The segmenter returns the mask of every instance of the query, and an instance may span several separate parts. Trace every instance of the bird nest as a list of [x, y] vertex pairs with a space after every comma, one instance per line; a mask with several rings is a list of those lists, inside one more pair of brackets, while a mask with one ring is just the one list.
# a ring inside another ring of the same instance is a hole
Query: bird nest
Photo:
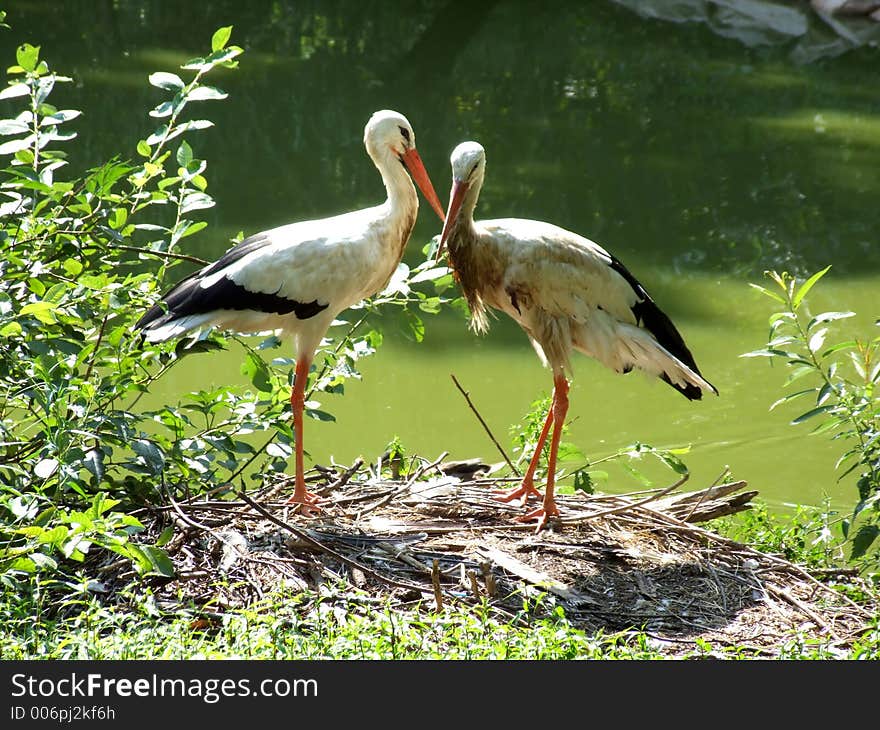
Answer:
[[[389, 602], [441, 613], [447, 605], [484, 605], [514, 621], [525, 621], [561, 605], [570, 623], [589, 632], [645, 632], [659, 651], [674, 657], [694, 652], [698, 640], [775, 657], [785, 639], [794, 636], [844, 650], [864, 629], [872, 615], [828, 584], [859, 580], [851, 570], [816, 572], [723, 537], [696, 524], [746, 509], [757, 492], [745, 490], [746, 482], [719, 484], [695, 491], [681, 491], [683, 481], [663, 489], [623, 495], [558, 494], [560, 517], [536, 535], [534, 526], [514, 521], [524, 508], [498, 501], [492, 491], [510, 480], [453, 476], [442, 464], [425, 462], [406, 479], [384, 479], [359, 461], [347, 468], [315, 469], [309, 473], [310, 489], [327, 497], [319, 517], [304, 518], [286, 499], [292, 480], [284, 475], [272, 475], [261, 490], [224, 500], [199, 498], [170, 504], [142, 516], [153, 538], [173, 522], [176, 534], [166, 546], [176, 574], [155, 586], [159, 605], [173, 610], [183, 600], [203, 606], [207, 615], [247, 605], [281, 589], [320, 597], [344, 608]], [[533, 615], [523, 614], [524, 600], [539, 597]], [[128, 580], [121, 570], [115, 571], [117, 581]]]

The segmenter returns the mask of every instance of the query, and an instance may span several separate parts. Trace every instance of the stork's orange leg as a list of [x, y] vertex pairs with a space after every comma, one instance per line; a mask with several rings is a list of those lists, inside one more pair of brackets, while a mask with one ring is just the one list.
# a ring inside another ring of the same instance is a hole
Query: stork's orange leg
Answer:
[[303, 416], [305, 397], [305, 388], [311, 363], [311, 357], [301, 357], [296, 364], [293, 387], [290, 400], [293, 413], [295, 441], [295, 488], [293, 496], [289, 499], [288, 503], [302, 503], [301, 514], [310, 515], [320, 511], [317, 503], [322, 499], [318, 496], [307, 491], [304, 476], [303, 439]]
[[538, 439], [537, 444], [526, 473], [519, 487], [511, 491], [503, 490], [494, 493], [500, 501], [508, 502], [521, 497], [521, 504], [525, 505], [531, 496], [541, 497], [540, 492], [534, 487], [534, 477], [546, 440], [551, 425], [554, 419], [554, 408], [552, 402]]
[[536, 532], [540, 531], [546, 524], [549, 517], [558, 516], [559, 512], [554, 495], [557, 456], [562, 430], [569, 404], [568, 397], [569, 385], [564, 375], [555, 375], [554, 380], [554, 394], [551, 408], [554, 424], [548, 460], [548, 473], [546, 487], [542, 506], [517, 519], [521, 521], [529, 521], [537, 518], [538, 523]]

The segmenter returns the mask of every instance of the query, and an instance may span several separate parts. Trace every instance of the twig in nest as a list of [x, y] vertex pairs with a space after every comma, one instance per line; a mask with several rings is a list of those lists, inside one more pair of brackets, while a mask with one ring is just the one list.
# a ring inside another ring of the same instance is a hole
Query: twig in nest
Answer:
[[440, 578], [439, 561], [435, 558], [432, 562], [432, 569], [431, 574], [435, 603], [436, 609], [438, 613], [442, 611], [443, 607], [443, 601], [442, 592], [440, 584]]
[[445, 459], [449, 451], [445, 451], [432, 462], [424, 464], [401, 486], [388, 493], [382, 498], [359, 512], [356, 517], [356, 521], [360, 520], [364, 515], [386, 504], [395, 497], [409, 490], [418, 479], [430, 469], [435, 467]]
[[514, 465], [504, 450], [494, 436], [492, 432], [471, 400], [468, 392], [464, 390], [454, 374], [450, 374], [454, 383], [465, 399], [468, 405], [479, 421], [483, 428], [490, 438], [497, 449], [513, 472], [518, 476], [521, 476], [520, 472]]
[[410, 590], [422, 591], [422, 587], [416, 584], [397, 580], [389, 578], [361, 563], [345, 556], [312, 537], [305, 531], [299, 529], [278, 518], [245, 494], [243, 490], [239, 490], [237, 494], [244, 501], [249, 504], [252, 508], [278, 526], [294, 535], [299, 539], [320, 551], [330, 555], [350, 567], [360, 569], [363, 573], [389, 585]]
[[326, 487], [326, 491], [333, 491], [345, 485], [364, 463], [362, 458], [358, 457], [334, 482]]
[[479, 585], [477, 579], [477, 574], [473, 569], [467, 572], [470, 582], [471, 590], [474, 596], [474, 598], [479, 599], [480, 597], [480, 590]]
[[767, 591], [780, 598], [796, 608], [808, 617], [818, 626], [826, 630], [832, 638], [839, 641], [839, 639], [828, 624], [817, 614], [811, 609], [793, 596], [788, 591], [765, 582], [764, 586]]
[[[702, 504], [711, 490], [703, 490], [699, 498], [684, 518], [683, 521], [688, 522], [695, 512]], [[725, 466], [725, 468], [722, 472], [716, 479], [711, 486], [716, 487], [730, 472], [729, 467]]]
[[491, 564], [487, 561], [482, 561], [480, 565], [483, 576], [486, 592], [489, 598], [493, 598], [496, 596], [497, 590], [496, 582], [491, 570]]
[[872, 613], [856, 603], [845, 595], [822, 583], [805, 570], [797, 565], [786, 560], [739, 543], [729, 538], [724, 537], [705, 529], [692, 524], [686, 523], [675, 517], [647, 506], [639, 505], [639, 509], [648, 512], [657, 519], [675, 527], [683, 532], [699, 536], [707, 540], [731, 547], [741, 552], [770, 562], [805, 579], [806, 581], [848, 604], [860, 614], [867, 617], [873, 617]]
[[623, 504], [616, 507], [585, 515], [577, 521], [586, 521], [613, 514], [628, 511], [655, 500], [663, 496], [684, 484], [689, 479], [689, 473], [685, 473], [678, 481], [663, 489], [639, 501]]

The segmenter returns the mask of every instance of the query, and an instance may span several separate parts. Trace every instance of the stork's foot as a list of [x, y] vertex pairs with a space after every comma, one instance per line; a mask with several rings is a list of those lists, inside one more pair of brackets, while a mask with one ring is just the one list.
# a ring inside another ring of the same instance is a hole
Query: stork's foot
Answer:
[[297, 504], [301, 505], [299, 513], [305, 516], [314, 516], [320, 513], [323, 509], [318, 504], [325, 500], [318, 495], [307, 491], [303, 485], [301, 489], [298, 485], [292, 497], [287, 502], [287, 504]]
[[521, 485], [517, 488], [511, 491], [507, 490], [497, 490], [492, 493], [500, 502], [510, 502], [520, 498], [520, 503], [523, 507], [528, 502], [531, 497], [541, 498], [541, 493], [535, 488], [531, 479], [524, 479]]
[[552, 517], [558, 517], [560, 513], [554, 501], [533, 510], [521, 516], [516, 518], [516, 522], [530, 522], [537, 519], [536, 534], [546, 527], [548, 520]]

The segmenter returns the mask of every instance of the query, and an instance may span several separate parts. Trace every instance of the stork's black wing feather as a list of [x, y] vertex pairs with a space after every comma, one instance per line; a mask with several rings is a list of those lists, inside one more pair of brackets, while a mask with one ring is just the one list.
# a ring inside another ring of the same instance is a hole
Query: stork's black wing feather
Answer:
[[[660, 345], [694, 372], [702, 377], [692, 354], [672, 321], [657, 305], [642, 285], [628, 269], [615, 257], [611, 256], [610, 266], [628, 282], [638, 296], [638, 300], [632, 309], [637, 321], [654, 336]], [[674, 383], [664, 374], [662, 379], [691, 400], [699, 400], [702, 396], [702, 390], [693, 384], [679, 385]]]
[[203, 280], [271, 243], [270, 237], [265, 233], [259, 233], [242, 241], [231, 248], [219, 259], [182, 280], [164, 294], [160, 302], [152, 307], [139, 319], [134, 327], [142, 329], [161, 326], [171, 320], [191, 315], [203, 314], [217, 310], [249, 310], [280, 314], [294, 313], [298, 319], [307, 319], [327, 308], [328, 304], [319, 304], [317, 300], [310, 302], [301, 302], [271, 293], [252, 291], [226, 277], [219, 277], [215, 283], [208, 287], [200, 286]]

